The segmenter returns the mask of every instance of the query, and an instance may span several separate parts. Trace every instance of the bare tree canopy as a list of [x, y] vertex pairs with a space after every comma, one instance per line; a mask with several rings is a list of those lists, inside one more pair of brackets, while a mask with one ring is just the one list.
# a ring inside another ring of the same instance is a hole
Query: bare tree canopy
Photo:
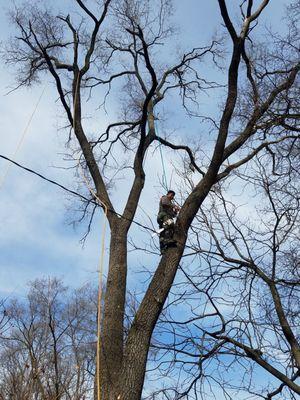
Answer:
[[85, 399], [92, 397], [95, 368], [96, 330], [95, 314], [97, 309], [95, 298], [96, 291], [86, 285], [70, 294], [58, 279], [32, 282], [26, 301], [13, 300], [6, 304], [7, 325], [5, 331], [1, 335], [2, 340], [1, 353], [1, 376], [0, 399]]
[[[278, 396], [293, 398], [300, 394], [299, 377], [300, 359], [299, 334], [296, 330], [299, 323], [299, 255], [297, 251], [299, 192], [299, 1], [288, 2], [287, 15], [280, 34], [263, 27], [264, 15], [273, 5], [269, 0], [245, 0], [232, 4], [223, 0], [214, 1], [222, 22], [220, 26], [212, 20], [219, 32], [209, 43], [203, 44], [199, 30], [198, 46], [181, 50], [175, 43], [177, 32], [172, 19], [174, 3], [170, 0], [72, 0], [68, 11], [62, 7], [60, 11], [34, 1], [12, 7], [10, 17], [17, 34], [3, 51], [6, 63], [17, 70], [17, 87], [34, 85], [50, 76], [66, 119], [66, 150], [81, 180], [83, 174], [88, 187], [82, 200], [83, 213], [93, 217], [96, 208], [102, 208], [107, 216], [110, 230], [109, 258], [99, 342], [100, 350], [98, 375], [100, 384], [95, 393], [97, 400], [181, 399], [205, 399], [209, 390], [218, 397], [221, 389], [224, 398], [235, 398], [236, 394], [268, 399]], [[140, 297], [126, 303], [129, 264], [128, 254], [132, 247], [141, 250], [136, 238], [129, 236], [145, 188], [153, 183], [147, 175], [148, 151], [156, 153], [158, 145], [173, 153], [176, 186], [183, 202], [174, 227], [174, 245], [157, 258], [157, 245], [149, 245], [143, 250], [156, 252], [154, 271], [144, 265], [149, 277]], [[198, 121], [202, 134], [181, 135], [171, 131], [172, 119], [170, 111]], [[233, 196], [234, 186], [246, 189], [248, 209], [253, 207], [259, 197], [258, 210], [247, 218], [239, 212], [243, 202]], [[143, 385], [146, 377], [158, 376], [166, 379], [157, 391]], [[206, 94], [217, 97], [212, 111], [202, 106]], [[58, 389], [58, 372], [53, 369], [56, 398], [69, 398]], [[258, 370], [268, 377], [266, 385], [253, 381]], [[48, 333], [56, 343], [61, 328], [54, 334], [50, 320]], [[165, 133], [158, 132], [156, 122], [163, 119]], [[237, 374], [236, 384], [227, 374], [230, 369], [233, 375]], [[68, 374], [59, 379], [76, 379]], [[123, 173], [127, 184], [118, 177]], [[124, 204], [120, 212], [120, 196]], [[78, 392], [77, 399], [86, 395]]]

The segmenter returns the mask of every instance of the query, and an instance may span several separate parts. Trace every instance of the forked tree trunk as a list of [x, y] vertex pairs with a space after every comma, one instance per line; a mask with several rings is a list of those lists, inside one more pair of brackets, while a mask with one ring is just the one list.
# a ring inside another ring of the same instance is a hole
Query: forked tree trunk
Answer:
[[100, 391], [102, 400], [140, 400], [143, 388], [148, 353], [152, 334], [175, 277], [181, 257], [183, 253], [190, 222], [196, 214], [199, 207], [206, 197], [215, 179], [215, 174], [208, 174], [195, 190], [195, 196], [191, 196], [182, 209], [181, 214], [176, 226], [175, 237], [178, 243], [176, 248], [169, 249], [161, 259], [134, 319], [125, 342], [123, 342], [123, 326], [124, 306], [126, 287], [126, 232], [121, 229], [112, 230], [109, 269], [105, 300], [105, 307], [103, 321], [103, 329], [101, 339], [101, 386]]

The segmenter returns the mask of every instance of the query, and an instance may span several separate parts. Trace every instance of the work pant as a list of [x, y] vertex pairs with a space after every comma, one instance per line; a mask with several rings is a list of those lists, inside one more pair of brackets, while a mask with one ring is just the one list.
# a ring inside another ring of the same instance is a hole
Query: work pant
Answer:
[[[174, 235], [174, 224], [172, 216], [171, 216], [166, 213], [159, 213], [158, 216], [157, 221], [159, 225], [159, 228], [164, 228], [164, 230], [160, 233], [159, 238], [160, 245], [160, 249], [162, 253], [169, 247], [173, 245], [175, 242], [173, 237]], [[169, 221], [172, 220], [172, 223], [167, 224], [167, 221]]]

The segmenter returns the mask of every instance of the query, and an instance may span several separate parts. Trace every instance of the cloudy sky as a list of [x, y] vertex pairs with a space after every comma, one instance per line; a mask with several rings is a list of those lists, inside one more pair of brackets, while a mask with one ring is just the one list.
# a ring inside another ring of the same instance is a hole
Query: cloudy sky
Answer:
[[[74, 211], [76, 203], [61, 190], [14, 166], [10, 166], [5, 180], [0, 188], [0, 296], [25, 295], [27, 281], [46, 276], [57, 276], [63, 278], [66, 284], [76, 286], [97, 280], [97, 268], [99, 256], [102, 218], [100, 212], [96, 215], [91, 232], [83, 248], [80, 242], [85, 226], [74, 227], [72, 223], [78, 216]], [[46, 78], [40, 85], [29, 89], [21, 89], [5, 95], [14, 84], [13, 70], [5, 65], [2, 60], [0, 67], [1, 154], [9, 157], [13, 156], [16, 161], [76, 190], [78, 182], [74, 182], [73, 171], [65, 168], [67, 164], [64, 160], [64, 144], [66, 137], [65, 133], [58, 129], [62, 125], [61, 112], [57, 104], [50, 77]], [[175, 18], [181, 29], [179, 37], [182, 43], [187, 43], [191, 47], [205, 44], [219, 28], [220, 19], [216, 1], [175, 0], [176, 8]], [[148, 214], [154, 223], [160, 189], [161, 167], [158, 153], [148, 155], [147, 169], [151, 175], [151, 180], [142, 197], [142, 207], [144, 211], [139, 210], [138, 220], [149, 225]], [[285, 0], [277, 0], [268, 7], [265, 14], [266, 21], [274, 26], [278, 23]], [[14, 32], [4, 12], [10, 2], [5, 2], [5, 7], [1, 7], [0, 24], [1, 37], [3, 42]], [[199, 132], [198, 122], [192, 122], [189, 118], [177, 121], [182, 132], [188, 130], [191, 134]], [[42, 94], [40, 101], [20, 150], [14, 155], [19, 140]], [[172, 175], [172, 165], [166, 152], [166, 165], [168, 178]], [[143, 263], [135, 252], [130, 258], [131, 262], [139, 266]], [[0, 176], [4, 175], [7, 165], [2, 159], [0, 165]], [[120, 187], [114, 198], [122, 198], [122, 186], [126, 187], [126, 181]], [[204, 102], [209, 106], [216, 103], [214, 98], [206, 98]], [[66, 5], [70, 6], [70, 1], [66, 1]]]
[[[97, 283], [97, 271], [100, 254], [101, 228], [103, 222], [102, 213], [98, 212], [94, 219], [91, 231], [83, 247], [80, 240], [85, 231], [86, 224], [72, 224], [80, 216], [76, 211], [79, 204], [62, 190], [10, 164], [4, 182], [2, 179], [8, 164], [0, 158], [0, 297], [23, 296], [27, 293], [27, 283], [37, 278], [55, 276], [63, 279], [65, 284], [76, 287], [89, 282]], [[66, 168], [70, 165], [64, 159], [66, 132], [59, 129], [63, 124], [62, 114], [49, 76], [40, 85], [27, 89], [23, 88], [6, 95], [14, 85], [14, 71], [2, 62], [0, 66], [0, 103], [1, 117], [0, 121], [1, 137], [0, 154], [12, 158], [16, 161], [45, 175], [74, 190], [78, 189], [78, 180], [74, 181], [74, 170]], [[183, 0], [175, 0], [176, 12], [174, 17], [180, 28], [179, 41], [190, 48], [205, 45], [220, 28], [220, 17], [216, 1]], [[162, 169], [159, 151], [155, 153], [148, 152], [145, 168], [149, 179], [142, 196], [141, 206], [135, 219], [143, 224], [151, 227], [155, 224], [158, 200], [163, 189], [161, 185]], [[129, 254], [130, 275], [129, 280], [130, 287], [134, 290], [144, 280], [134, 272], [142, 270], [144, 266], [153, 269], [159, 259], [157, 255], [134, 252]], [[199, 138], [208, 145], [211, 138], [200, 136], [202, 132], [198, 121], [175, 116], [171, 109], [167, 112], [176, 122], [178, 135], [186, 135], [186, 131], [195, 140]], [[264, 14], [264, 20], [267, 25], [272, 25], [274, 29], [278, 26], [286, 0], [278, 0], [271, 2]], [[0, 32], [3, 43], [14, 33], [5, 13], [8, 2], [1, 1], [6, 7], [1, 7], [0, 22]], [[115, 207], [120, 211], [128, 183], [125, 178], [118, 186], [113, 195]], [[165, 163], [168, 180], [173, 177], [174, 171], [171, 154], [164, 150]], [[204, 95], [202, 106], [206, 110], [213, 109], [220, 99]], [[36, 107], [36, 109], [24, 141], [16, 155], [15, 150]], [[143, 232], [142, 240], [148, 246], [152, 236]], [[132, 236], [141, 234], [140, 228], [133, 226], [131, 232]], [[94, 122], [99, 130], [99, 124], [105, 123], [105, 114], [103, 120]], [[236, 11], [233, 15], [235, 22], [240, 18]], [[158, 124], [157, 129], [163, 130], [164, 124]], [[62, 4], [71, 5], [71, 0], [67, 0]], [[219, 76], [212, 75], [211, 79], [218, 80]], [[233, 189], [241, 195], [241, 188]]]

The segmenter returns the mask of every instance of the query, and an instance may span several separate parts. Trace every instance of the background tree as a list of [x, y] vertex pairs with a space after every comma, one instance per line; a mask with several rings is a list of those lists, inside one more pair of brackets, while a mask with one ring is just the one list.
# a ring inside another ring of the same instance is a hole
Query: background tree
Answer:
[[[18, 65], [19, 85], [31, 85], [37, 81], [41, 73], [48, 73], [53, 77], [60, 100], [72, 131], [69, 137], [75, 140], [76, 148], [69, 144], [79, 167], [86, 171], [102, 207], [106, 210], [110, 228], [110, 247], [101, 335], [100, 374], [102, 399], [140, 399], [142, 391], [151, 336], [171, 288], [183, 254], [191, 225], [206, 198], [218, 184], [260, 152], [272, 145], [296, 138], [295, 87], [300, 65], [292, 41], [281, 46], [282, 56], [270, 58], [261, 52], [261, 45], [254, 38], [254, 29], [269, 1], [265, 0], [254, 6], [251, 0], [241, 2], [242, 22], [235, 27], [229, 15], [225, 0], [216, 1], [226, 28], [226, 34], [231, 42], [230, 57], [225, 75], [227, 80], [223, 95], [224, 103], [212, 132], [214, 143], [203, 161], [196, 162], [194, 149], [177, 142], [176, 138], [167, 139], [158, 136], [155, 130], [154, 120], [159, 108], [173, 90], [179, 91], [185, 108], [189, 111], [191, 103], [197, 101], [202, 90], [217, 87], [200, 74], [198, 61], [217, 54], [218, 48], [215, 42], [201, 48], [186, 50], [175, 63], [157, 61], [157, 49], [161, 42], [165, 43], [172, 32], [167, 23], [171, 2], [166, 0], [157, 2], [127, 0], [98, 2], [74, 0], [75, 15], [57, 16], [49, 10], [41, 9], [29, 5], [25, 8], [17, 8], [11, 13], [18, 32], [18, 38], [6, 51], [7, 62]], [[190, 163], [198, 175], [185, 199], [177, 220], [175, 236], [178, 246], [168, 250], [160, 260], [133, 318], [126, 336], [124, 336], [124, 320], [127, 271], [127, 239], [146, 180], [144, 166], [146, 152], [157, 143], [186, 153]], [[116, 89], [123, 88], [126, 95], [120, 99], [124, 107], [121, 121], [109, 123], [104, 133], [96, 137], [84, 119], [85, 114], [82, 99], [92, 96], [96, 87], [109, 86], [103, 100], [107, 99], [114, 81], [118, 82]], [[109, 168], [113, 161], [115, 144], [123, 146], [129, 154], [127, 165], [132, 172], [132, 180], [123, 211], [118, 216], [112, 200]], [[246, 42], [251, 37], [251, 49], [247, 49]], [[109, 30], [108, 23], [114, 28]]]
[[95, 369], [96, 332], [96, 291], [86, 285], [70, 294], [58, 279], [54, 279], [32, 281], [26, 301], [11, 300], [7, 307], [7, 313], [10, 318], [9, 328], [1, 339], [1, 374], [0, 393], [1, 399], [77, 399], [85, 399], [92, 398]]
[[247, 397], [268, 399], [275, 398], [296, 398], [299, 391], [299, 367], [297, 359], [299, 352], [299, 337], [297, 330], [299, 323], [299, 223], [298, 172], [291, 173], [282, 157], [278, 158], [281, 174], [272, 172], [269, 153], [256, 159], [256, 169], [250, 168], [251, 175], [239, 173], [247, 188], [246, 197], [251, 198], [248, 212], [242, 207], [232, 202], [233, 192], [226, 196], [220, 188], [202, 208], [193, 225], [189, 250], [181, 265], [178, 279], [173, 287], [169, 302], [158, 324], [152, 345], [156, 351], [150, 357], [154, 365], [160, 365], [161, 373], [167, 376], [185, 376], [178, 385], [162, 389], [160, 393], [167, 393], [172, 398], [201, 398], [216, 386], [215, 391], [222, 390], [225, 398]]

